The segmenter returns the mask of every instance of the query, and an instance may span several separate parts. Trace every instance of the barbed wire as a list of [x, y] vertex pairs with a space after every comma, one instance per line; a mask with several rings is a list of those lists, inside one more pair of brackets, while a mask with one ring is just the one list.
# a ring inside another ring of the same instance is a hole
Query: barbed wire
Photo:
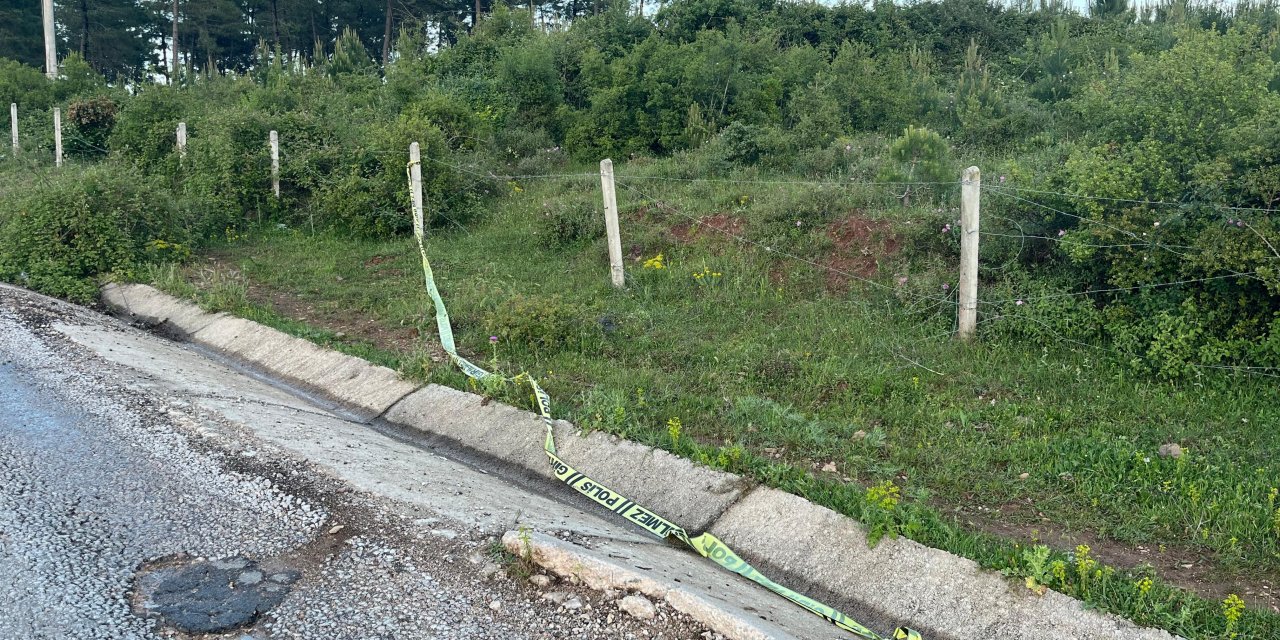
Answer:
[[[837, 274], [856, 281], [896, 293], [900, 292], [895, 287], [840, 269], [823, 264], [786, 251], [781, 250], [713, 225], [707, 225], [702, 219], [687, 213], [624, 182], [618, 182], [619, 185], [635, 194], [645, 201], [652, 202], [664, 210], [684, 218], [700, 227], [707, 227], [740, 243], [754, 246], [768, 253], [799, 262], [819, 270]], [[954, 304], [949, 297], [925, 295], [906, 292], [909, 297]]]
[[[614, 176], [619, 185], [666, 210], [685, 218], [701, 227], [708, 227], [741, 243], [753, 245], [767, 252], [831, 273], [889, 291], [899, 292], [895, 287], [778, 249], [712, 225], [705, 225], [701, 219], [690, 215], [627, 183], [631, 180], [656, 178], [624, 174]], [[1148, 283], [1132, 286], [1034, 296], [1024, 296], [998, 300], [979, 300], [979, 304], [994, 305], [1067, 297], [1086, 296], [1107, 293], [1128, 292], [1240, 277], [1256, 277], [1258, 272], [1252, 271], [1158, 283]], [[502, 174], [470, 168], [427, 155], [423, 158], [430, 162], [483, 179], [576, 179], [601, 177], [599, 173], [586, 173]], [[1006, 195], [1029, 204], [1092, 223], [1100, 224], [1134, 237], [1135, 233], [1060, 210], [1011, 194]], [[957, 303], [949, 297], [910, 293], [910, 297], [935, 303], [923, 310], [924, 314], [940, 306], [953, 306]], [[750, 181], [706, 179], [672, 179], [683, 182], [734, 182], [804, 184], [816, 184], [812, 181]], [[849, 183], [843, 182], [826, 184], [879, 186], [915, 184], [919, 185], [958, 184], [958, 182], [922, 182], [918, 183], [884, 182]], [[1143, 242], [1112, 245], [1080, 245], [1101, 248], [1116, 246], [1136, 246], [1192, 249], [1185, 246]], [[305, 163], [301, 163], [303, 170], [317, 180], [331, 185], [337, 182], [317, 172]], [[407, 152], [362, 147], [361, 152], [383, 155], [407, 156]], [[1005, 234], [984, 232], [993, 236], [1058, 241], [1063, 239], [1040, 236]], [[466, 231], [465, 226], [441, 212], [436, 213], [454, 225]]]
[[1024, 303], [1047, 299], [1084, 296], [1106, 293], [1129, 292], [1155, 288], [1159, 288], [1234, 278], [1252, 278], [1257, 279], [1258, 272], [1235, 272], [1221, 275], [1159, 283], [1149, 283], [1126, 287], [1120, 287], [1034, 296], [1025, 296], [994, 300], [979, 300], [979, 304], [994, 305], [1013, 303]]
[[[984, 190], [990, 189], [993, 193], [1004, 196], [1040, 209], [1071, 218], [1089, 224], [1100, 226], [1117, 232], [1135, 239], [1140, 239], [1139, 235], [1133, 231], [1112, 225], [1102, 221], [1069, 212], [1010, 193], [1005, 193], [1002, 187], [984, 187]], [[1174, 250], [1174, 246], [1151, 242], [1146, 242], [1147, 246], [1164, 249], [1186, 259], [1186, 254]]]
[[[909, 304], [923, 303], [919, 309], [908, 309], [909, 314], [923, 318], [920, 324], [925, 325], [958, 304], [953, 297], [914, 293], [779, 249], [713, 225], [627, 183], [641, 180], [692, 183], [830, 186], [841, 187], [865, 186], [872, 187], [957, 185], [959, 181], [936, 182], [858, 181], [854, 179], [835, 181], [713, 178], [679, 178], [618, 173], [615, 177], [618, 185], [641, 198], [702, 228], [707, 227], [742, 244], [754, 246], [768, 253], [906, 297]], [[1204, 206], [1226, 211], [1248, 211], [1274, 213], [1275, 209], [1147, 200], [1093, 197], [1050, 191], [991, 185], [984, 185], [983, 189], [1047, 211], [1107, 228], [1135, 239], [1140, 237], [1134, 232], [1090, 218], [1081, 216], [1023, 197], [1018, 193], [1030, 193], [1075, 199], [1187, 208]], [[1130, 286], [992, 300], [979, 300], [980, 304], [990, 306], [1111, 293], [1123, 293], [1235, 278], [1258, 278], [1257, 270]], [[601, 178], [599, 172], [504, 174], [468, 167], [424, 154], [424, 160], [483, 179], [512, 181], [542, 179], [573, 180]], [[1184, 245], [1173, 245], [1150, 241], [1112, 244], [1091, 244], [1068, 238], [1031, 235], [1024, 233], [1016, 220], [995, 216], [1019, 227], [1019, 234], [982, 231], [982, 235], [1020, 239], [1024, 246], [1027, 240], [1066, 242], [1089, 248], [1129, 248], [1142, 247], [1164, 249], [1180, 256], [1187, 255], [1173, 249], [1195, 249]], [[1040, 320], [1023, 314], [997, 314], [982, 317], [980, 325], [1012, 319], [1034, 323], [1063, 342], [1081, 346], [1114, 356], [1120, 352], [1065, 336]], [[1280, 368], [1275, 367], [1186, 363], [1193, 368], [1221, 370], [1280, 379]], [[301, 172], [322, 184], [335, 186], [341, 179], [318, 171], [307, 161], [290, 165], [288, 170]], [[20, 166], [47, 185], [52, 168], [42, 165], [47, 170], [39, 171], [36, 162], [20, 162]], [[111, 151], [72, 132], [64, 132], [64, 138], [90, 149], [106, 153]], [[407, 151], [365, 147], [354, 151], [388, 157], [407, 157]], [[889, 348], [894, 356], [937, 375], [942, 373], [902, 354], [897, 348]], [[954, 326], [945, 331], [923, 338], [913, 338], [909, 344], [931, 341], [954, 333]], [[1280, 252], [1257, 230], [1245, 223], [1279, 258]], [[437, 210], [438, 215], [469, 234], [465, 226]], [[280, 158], [299, 158], [281, 145]], [[243, 159], [250, 159], [258, 154], [246, 152]]]
[[950, 186], [959, 185], [961, 181], [859, 181], [852, 177], [845, 181], [787, 180], [716, 178], [681, 178], [662, 176], [650, 176], [631, 174], [629, 175], [614, 175], [618, 179], [667, 181], [693, 183], [727, 183], [789, 185], [826, 186]]
[[1273, 213], [1280, 212], [1280, 209], [1272, 208], [1242, 207], [1202, 202], [1182, 201], [1169, 201], [1102, 197], [1045, 190], [1022, 188], [1009, 185], [998, 185], [984, 184], [982, 189], [988, 189], [1053, 196], [1077, 200], [1081, 200], [1135, 204], [1150, 206], [1191, 207], [1207, 207], [1227, 211], [1243, 211]]
[[106, 154], [110, 154], [110, 149], [102, 147], [77, 134], [74, 130], [64, 130], [63, 135], [64, 141], [68, 139], [79, 144], [84, 145], [96, 151]]
[[[1117, 355], [1123, 355], [1119, 350], [1106, 348], [1066, 336], [1041, 320], [1025, 315], [996, 314], [992, 316], [986, 316], [979, 321], [978, 325], [1010, 319], [1034, 323], [1061, 341], [1088, 348], [1096, 351], [1114, 360]], [[1187, 362], [1186, 365], [1196, 369], [1203, 369], [1226, 370], [1234, 372], [1273, 378], [1280, 378], [1280, 367], [1233, 365], [1211, 365]]]
[[[1034, 296], [1024, 296], [998, 300], [979, 300], [980, 304], [993, 305], [1028, 302], [1038, 300], [1067, 297], [1084, 296], [1107, 293], [1122, 293], [1233, 278], [1247, 278], [1258, 279], [1258, 270], [1245, 272], [1232, 272], [1225, 274], [1157, 283], [1147, 283], [1126, 287], [1120, 287]], [[1164, 250], [1185, 259], [1191, 256], [1177, 249], [1196, 251], [1197, 247], [1151, 242], [1100, 244], [1082, 243], [1065, 235], [1061, 237], [1033, 236], [980, 231], [980, 235], [996, 237], [1016, 237], [1025, 239], [1029, 238], [1060, 243], [1069, 242], [1078, 246], [1094, 248], [1123, 248], [1144, 247]], [[1135, 239], [1139, 237], [1133, 232], [1090, 218], [1080, 216], [1010, 193], [1001, 193], [1002, 187], [992, 187], [996, 193], [1042, 209], [1090, 223], [1099, 225], [1118, 231]], [[1280, 259], [1280, 254], [1265, 236], [1248, 224], [1241, 221], [1243, 225], [1260, 238], [1276, 255], [1276, 259]]]
[[[1100, 244], [1084, 243], [1072, 238], [1017, 234], [1007, 234], [980, 230], [980, 236], [1008, 238], [1027, 240], [1036, 240], [1061, 243], [1068, 243], [1073, 246], [1092, 248], [1118, 248], [1151, 247], [1152, 243], [1132, 243]], [[1183, 245], [1163, 245], [1175, 248], [1194, 249], [1195, 247]]]
[[[1178, 203], [1163, 201], [1137, 200], [1106, 198], [1098, 198], [1038, 190], [1024, 190], [1038, 193], [1103, 201], [1126, 202], [1144, 204], [1177, 205], [1182, 209], [1176, 214], [1156, 222], [1156, 226], [1165, 225], [1184, 216], [1188, 212], [1200, 207], [1208, 207], [1223, 211], [1250, 211], [1272, 213], [1280, 212], [1276, 209], [1265, 209], [1246, 207], [1236, 207], [1206, 203]], [[1009, 193], [1001, 192], [1018, 189], [1000, 186], [989, 186], [994, 193], [1015, 199], [1042, 209], [1090, 223], [1102, 225], [1135, 238], [1139, 237], [1133, 232], [1118, 228], [1095, 219], [1080, 216]], [[1227, 224], [1234, 223], [1239, 227], [1246, 228], [1264, 243], [1276, 259], [1280, 259], [1280, 251], [1259, 231], [1248, 221], [1241, 219], [1228, 219]], [[1193, 250], [1197, 248], [1184, 245], [1175, 245], [1156, 242], [1152, 243], [1135, 243], [1131, 246], [1146, 246], [1164, 249], [1186, 259], [1189, 255], [1173, 250], [1178, 248]], [[1094, 246], [1107, 249], [1108, 245], [1091, 245], [1081, 244], [1080, 246]], [[1041, 237], [1046, 240], [1056, 240], [1053, 238]], [[1116, 247], [1122, 247], [1127, 245], [1110, 245]]]

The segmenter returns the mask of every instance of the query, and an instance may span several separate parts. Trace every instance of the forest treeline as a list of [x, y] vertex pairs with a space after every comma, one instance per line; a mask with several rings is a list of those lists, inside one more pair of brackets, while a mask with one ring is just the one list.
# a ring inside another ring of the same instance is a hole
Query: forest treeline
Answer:
[[[39, 281], [44, 269], [52, 288], [85, 293], [84, 279], [264, 219], [365, 233], [402, 233], [406, 229], [403, 150], [412, 139], [423, 143], [429, 161], [428, 194], [442, 221], [464, 226], [483, 200], [509, 190], [498, 174], [553, 173], [574, 163], [683, 156], [675, 165], [685, 178], [745, 171], [848, 181], [955, 182], [962, 164], [981, 164], [991, 191], [983, 195], [1009, 237], [983, 241], [984, 276], [1011, 293], [984, 306], [984, 314], [1028, 314], [1023, 331], [1120, 345], [1138, 366], [1175, 378], [1202, 366], [1280, 366], [1280, 12], [1273, 0], [1227, 6], [1174, 1], [1138, 11], [1116, 0], [1077, 13], [1061, 4], [1009, 5], [968, 0], [831, 5], [762, 0], [676, 0], [640, 8], [626, 3], [423, 6], [398, 1], [391, 5], [395, 35], [384, 57], [387, 9], [382, 3], [214, 0], [181, 5], [180, 42], [185, 63], [176, 83], [153, 83], [156, 52], [78, 51], [74, 12], [61, 4], [63, 47], [68, 53], [57, 82], [45, 81], [24, 44], [16, 60], [0, 61], [0, 103], [20, 102], [31, 149], [49, 146], [49, 106], [68, 111], [69, 151], [94, 164], [88, 180], [42, 183], [0, 195], [32, 215], [8, 220], [0, 277]], [[84, 193], [134, 193], [123, 213], [147, 198], [169, 203], [164, 210], [122, 214], [131, 245], [98, 261], [46, 259], [49, 236], [38, 212], [77, 224], [66, 209]], [[120, 5], [119, 32], [158, 45], [166, 24], [165, 3], [79, 2], [100, 9]], [[911, 185], [899, 203], [951, 230], [947, 185]], [[285, 153], [285, 196], [278, 202], [265, 190], [267, 131], [279, 129]], [[936, 232], [911, 239], [919, 253], [951, 256], [956, 238]], [[189, 123], [193, 148], [184, 162], [174, 152], [175, 124]], [[194, 13], [224, 7], [218, 30]]]

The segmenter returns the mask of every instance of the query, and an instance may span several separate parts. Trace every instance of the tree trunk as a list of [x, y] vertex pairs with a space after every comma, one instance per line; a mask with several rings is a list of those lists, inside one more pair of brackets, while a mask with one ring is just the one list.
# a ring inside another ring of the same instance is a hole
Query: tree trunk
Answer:
[[203, 38], [211, 45], [206, 47], [206, 77], [211, 79], [215, 73], [215, 64], [214, 51], [212, 46], [212, 38], [208, 38], [207, 34], [202, 34]]
[[384, 28], [384, 35], [382, 55], [382, 62], [385, 74], [385, 69], [389, 63], [390, 50], [393, 24], [392, 7], [393, 0], [387, 0]]
[[278, 5], [278, 0], [272, 0], [271, 5], [273, 24], [273, 29], [274, 43], [276, 48], [279, 49], [281, 44], [280, 37]]
[[481, 10], [481, 0], [475, 0], [474, 2], [473, 21], [471, 26], [473, 31], [477, 28]]
[[88, 5], [88, 0], [80, 0], [81, 28], [82, 30], [80, 40], [79, 53], [84, 60], [88, 61], [87, 50], [87, 44], [89, 28]]

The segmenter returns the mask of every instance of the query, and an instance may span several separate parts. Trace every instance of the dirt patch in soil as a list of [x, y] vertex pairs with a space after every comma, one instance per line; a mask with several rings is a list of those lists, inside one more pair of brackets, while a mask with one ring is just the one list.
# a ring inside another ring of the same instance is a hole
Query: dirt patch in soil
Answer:
[[1134, 545], [1102, 539], [1087, 531], [1067, 531], [1048, 521], [1033, 523], [1027, 521], [1040, 517], [1032, 505], [1013, 503], [989, 510], [950, 509], [963, 523], [976, 530], [1021, 542], [1025, 545], [1042, 544], [1064, 552], [1072, 551], [1079, 545], [1088, 545], [1092, 556], [1104, 564], [1123, 570], [1149, 565], [1156, 576], [1173, 585], [1214, 601], [1221, 601], [1231, 594], [1237, 594], [1252, 608], [1280, 613], [1280, 576], [1247, 571], [1230, 572], [1218, 567], [1210, 554], [1192, 549], [1157, 545]]
[[[240, 278], [245, 282], [247, 299], [254, 304], [271, 309], [282, 316], [332, 332], [343, 342], [358, 343], [364, 342], [385, 350], [406, 354], [428, 345], [422, 341], [418, 327], [390, 327], [380, 322], [370, 314], [355, 310], [319, 306], [291, 292], [277, 289], [251, 280], [245, 277], [226, 255], [210, 255], [202, 267]], [[373, 269], [393, 258], [375, 255], [366, 265]], [[398, 270], [384, 267], [376, 272], [388, 275]], [[200, 277], [190, 279], [198, 285]], [[432, 353], [432, 360], [439, 354]]]
[[725, 213], [718, 213], [713, 215], [700, 217], [696, 222], [685, 222], [678, 224], [671, 228], [671, 233], [677, 241], [683, 244], [689, 244], [699, 238], [705, 237], [720, 238], [732, 240], [732, 236], [743, 236], [745, 229], [745, 221], [741, 218]]
[[832, 243], [832, 250], [819, 261], [826, 269], [827, 290], [839, 293], [848, 291], [851, 281], [871, 278], [878, 273], [882, 260], [897, 254], [900, 249], [901, 241], [888, 221], [867, 218], [862, 212], [856, 211], [827, 225], [824, 231]]

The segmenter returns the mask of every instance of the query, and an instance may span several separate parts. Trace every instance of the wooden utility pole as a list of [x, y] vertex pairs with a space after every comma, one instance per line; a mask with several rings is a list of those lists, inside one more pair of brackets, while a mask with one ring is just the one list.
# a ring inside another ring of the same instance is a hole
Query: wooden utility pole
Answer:
[[172, 49], [171, 53], [172, 63], [172, 74], [170, 80], [171, 84], [176, 83], [179, 75], [179, 45], [178, 34], [179, 12], [179, 0], [173, 0], [172, 5], [172, 24], [171, 43]]
[[58, 72], [56, 50], [56, 40], [54, 22], [54, 11], [53, 0], [42, 0], [43, 30], [45, 49], [45, 62], [46, 74], [49, 79], [56, 79]]
[[622, 288], [625, 283], [625, 278], [620, 241], [620, 231], [613, 167], [611, 159], [605, 159], [600, 162], [601, 181], [605, 207], [606, 227], [611, 276], [611, 282], [615, 288]]
[[965, 341], [971, 339], [976, 331], [978, 300], [977, 296], [978, 276], [980, 187], [980, 172], [977, 166], [965, 170], [962, 177], [961, 210], [961, 265], [959, 285], [958, 337]]

